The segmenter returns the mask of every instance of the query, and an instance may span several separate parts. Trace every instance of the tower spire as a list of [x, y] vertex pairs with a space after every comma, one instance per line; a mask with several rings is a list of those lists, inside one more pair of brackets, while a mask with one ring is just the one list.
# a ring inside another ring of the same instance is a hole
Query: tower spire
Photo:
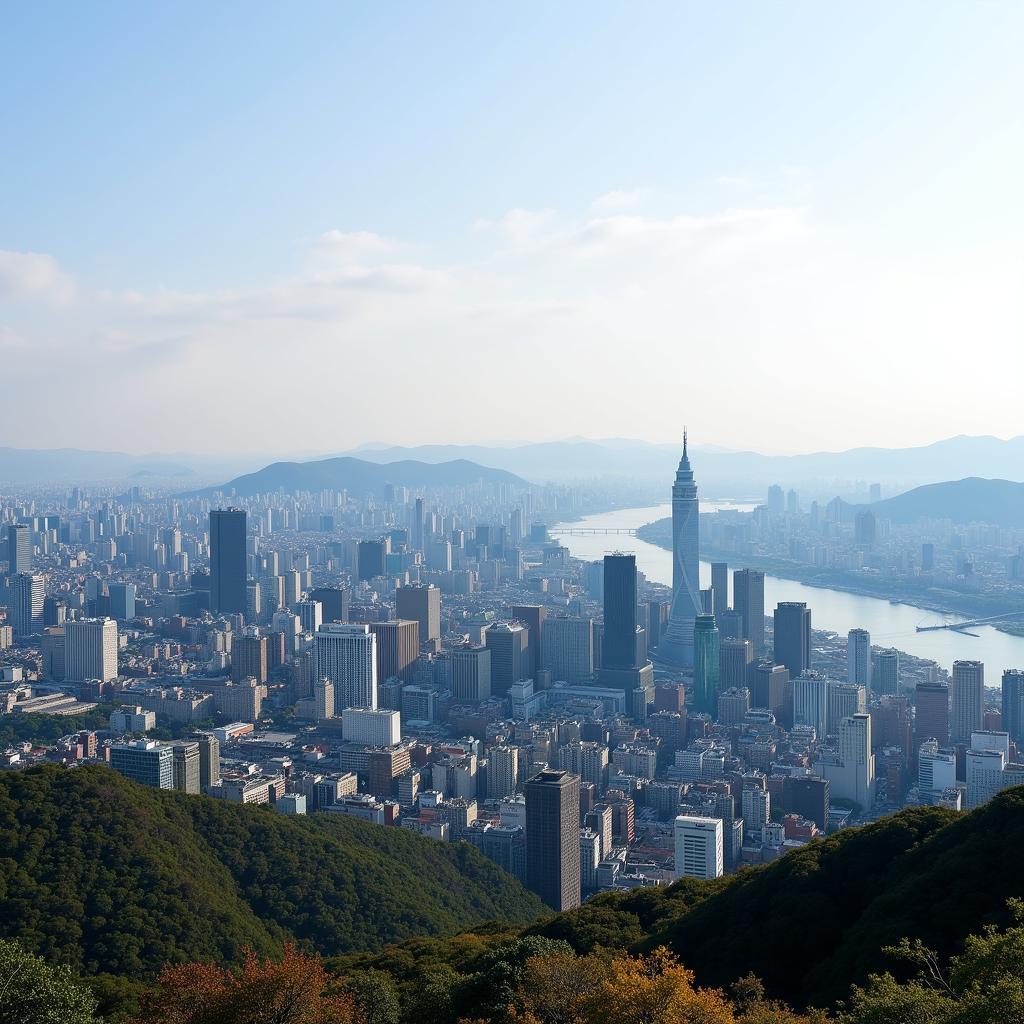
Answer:
[[685, 459], [687, 452], [687, 428], [684, 424], [683, 449], [683, 455]]

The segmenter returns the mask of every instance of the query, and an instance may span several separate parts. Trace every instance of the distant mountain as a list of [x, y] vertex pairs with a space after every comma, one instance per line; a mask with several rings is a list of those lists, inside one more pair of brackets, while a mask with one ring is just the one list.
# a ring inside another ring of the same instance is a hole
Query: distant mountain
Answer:
[[495, 918], [528, 923], [545, 909], [535, 895], [467, 844], [439, 843], [402, 828], [378, 826], [342, 815], [284, 816], [266, 806], [246, 805], [142, 787], [99, 765], [69, 770], [50, 765], [0, 775], [0, 938], [18, 938], [27, 948], [82, 973], [152, 979], [165, 963], [191, 959], [238, 962], [245, 947], [270, 954], [290, 940], [325, 954], [378, 949], [389, 941], [457, 931]]
[[462, 459], [437, 463], [408, 460], [380, 463], [352, 457], [339, 457], [311, 462], [278, 462], [220, 485], [195, 493], [210, 494], [217, 492], [232, 493], [244, 497], [281, 490], [290, 493], [328, 489], [346, 489], [352, 496], [382, 495], [386, 484], [403, 485], [411, 488], [453, 486], [468, 486], [481, 481], [494, 484], [503, 483], [525, 487], [528, 482], [507, 471], [491, 468]]
[[980, 522], [1008, 528], [1024, 528], [1024, 483], [1005, 480], [971, 477], [965, 479], [925, 485], [869, 506], [876, 515], [896, 523], [913, 523], [923, 518], [948, 519], [957, 524]]
[[[691, 457], [702, 494], [719, 497], [759, 496], [773, 483], [828, 497], [856, 492], [858, 484], [879, 483], [891, 493], [930, 483], [974, 475], [1024, 481], [1024, 435], [1005, 441], [997, 438], [960, 436], [913, 448], [858, 448], [840, 452], [820, 452], [787, 456], [725, 450], [712, 446], [691, 445]], [[668, 488], [679, 458], [679, 443], [658, 444], [620, 439], [573, 440], [502, 447], [442, 445], [386, 448], [360, 451], [360, 458], [380, 463], [408, 457], [431, 463], [462, 457], [513, 472], [536, 482], [607, 478], [645, 482], [663, 481]]]
[[0, 446], [0, 484], [27, 485], [58, 484], [67, 487], [103, 482], [144, 481], [151, 484], [177, 481], [218, 479], [230, 473], [236, 473], [259, 463], [251, 457], [223, 458], [208, 456], [161, 454], [132, 455], [126, 453], [84, 450], [72, 448], [50, 449], [23, 449]]

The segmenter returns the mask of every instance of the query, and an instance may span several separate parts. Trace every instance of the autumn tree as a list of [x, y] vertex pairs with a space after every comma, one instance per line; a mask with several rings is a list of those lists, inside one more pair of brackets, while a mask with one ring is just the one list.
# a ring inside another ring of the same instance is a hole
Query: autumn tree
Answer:
[[242, 967], [237, 970], [226, 970], [211, 964], [172, 965], [164, 968], [153, 991], [144, 1002], [144, 1011], [136, 1024], [357, 1024], [350, 995], [330, 992], [328, 976], [319, 958], [301, 953], [289, 944], [280, 960], [262, 959], [250, 951], [246, 953]]

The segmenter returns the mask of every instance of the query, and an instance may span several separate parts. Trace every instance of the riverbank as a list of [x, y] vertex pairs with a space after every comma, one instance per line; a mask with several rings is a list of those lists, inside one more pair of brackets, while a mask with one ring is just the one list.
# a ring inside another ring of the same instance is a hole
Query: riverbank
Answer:
[[[924, 586], [917, 587], [863, 574], [840, 570], [825, 570], [788, 560], [766, 556], [748, 557], [733, 552], [702, 547], [701, 557], [708, 560], [723, 561], [736, 568], [752, 568], [811, 587], [844, 592], [858, 596], [884, 599], [896, 604], [904, 604], [945, 615], [954, 615], [977, 619], [1024, 613], [1024, 599], [1009, 599], [1001, 596], [966, 594]], [[639, 539], [668, 551], [672, 550], [671, 519], [666, 518], [639, 527], [636, 532]], [[992, 624], [998, 630], [1014, 636], [1024, 636], [1024, 622]]]

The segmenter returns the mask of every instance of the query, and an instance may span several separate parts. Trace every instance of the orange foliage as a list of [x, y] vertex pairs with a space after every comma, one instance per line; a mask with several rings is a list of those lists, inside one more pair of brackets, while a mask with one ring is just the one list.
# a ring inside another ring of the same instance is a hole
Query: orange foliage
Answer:
[[145, 1002], [144, 1013], [136, 1024], [354, 1024], [355, 1017], [351, 998], [344, 996], [327, 992], [329, 978], [319, 958], [301, 953], [289, 944], [281, 961], [263, 960], [248, 950], [240, 971], [226, 971], [211, 964], [190, 964], [165, 967], [158, 980], [157, 987]]

